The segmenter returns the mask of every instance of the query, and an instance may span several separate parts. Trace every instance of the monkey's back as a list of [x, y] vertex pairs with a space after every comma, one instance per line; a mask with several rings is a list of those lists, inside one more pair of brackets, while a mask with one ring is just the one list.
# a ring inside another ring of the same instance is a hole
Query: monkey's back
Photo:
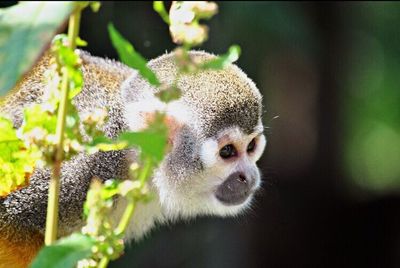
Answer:
[[[12, 193], [4, 198], [0, 198], [0, 267], [26, 267], [42, 244], [46, 212], [48, 183], [51, 173], [49, 169], [36, 169], [32, 175], [28, 186]], [[125, 152], [100, 152], [89, 156], [81, 154], [63, 164], [61, 181], [59, 218], [60, 222], [60, 234], [65, 235], [82, 225], [82, 208], [90, 182], [93, 177], [98, 177], [102, 180], [125, 177], [127, 172]], [[108, 108], [109, 116], [109, 121], [103, 129], [107, 136], [113, 137], [126, 127], [122, 119], [119, 91], [121, 84], [133, 73], [131, 69], [119, 62], [92, 56], [87, 52], [79, 51], [82, 61], [82, 68], [84, 83], [82, 90], [74, 99], [74, 103], [80, 115], [92, 111], [97, 108]], [[51, 56], [47, 51], [30, 71], [21, 79], [9, 95], [5, 97], [0, 108], [0, 112], [7, 115], [13, 122], [16, 128], [21, 126], [23, 119], [23, 110], [31, 104], [42, 102], [46, 85], [45, 72], [50, 68]]]
[[[87, 112], [96, 108], [100, 108], [109, 107], [111, 103], [115, 103], [119, 98], [119, 90], [121, 85], [134, 71], [120, 62], [93, 56], [86, 52], [78, 49], [82, 62], [81, 70], [82, 69], [84, 84], [81, 92], [74, 98], [74, 103], [77, 107], [79, 112]], [[16, 128], [21, 125], [23, 117], [23, 109], [33, 103], [40, 103], [47, 87], [45, 73], [50, 67], [52, 58], [51, 54], [48, 50], [34, 66], [16, 85], [12, 90], [4, 99], [0, 108], [0, 112], [7, 114], [13, 121]]]

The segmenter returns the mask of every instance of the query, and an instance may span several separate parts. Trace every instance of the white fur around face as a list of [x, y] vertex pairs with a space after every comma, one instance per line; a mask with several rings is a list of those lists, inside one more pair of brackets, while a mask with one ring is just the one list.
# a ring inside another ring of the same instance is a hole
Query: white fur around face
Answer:
[[243, 151], [245, 151], [248, 144], [254, 137], [256, 140], [256, 147], [253, 153], [249, 154], [249, 159], [254, 162], [258, 161], [262, 154], [266, 146], [267, 141], [265, 137], [262, 133], [264, 128], [261, 123], [255, 128], [254, 134], [250, 135], [246, 135], [237, 127], [229, 128], [220, 132], [217, 136], [217, 139], [211, 138], [206, 139], [201, 147], [200, 152], [200, 157], [204, 165], [209, 168], [216, 164], [218, 159], [218, 154], [219, 148], [226, 144], [232, 143], [243, 148], [239, 148]]
[[234, 206], [227, 206], [223, 204], [215, 197], [214, 190], [222, 181], [218, 181], [215, 177], [206, 175], [202, 176], [202, 175], [191, 178], [193, 181], [188, 185], [182, 185], [176, 188], [175, 185], [168, 183], [168, 178], [164, 176], [162, 172], [157, 172], [153, 180], [156, 189], [159, 197], [159, 203], [164, 217], [164, 221], [173, 221], [179, 219], [189, 219], [201, 215], [233, 216], [250, 206], [251, 198], [250, 198], [242, 204]]
[[264, 131], [264, 127], [262, 123], [261, 119], [260, 119], [257, 126], [255, 127], [254, 132], [257, 133], [263, 133]]
[[166, 111], [166, 104], [162, 102], [157, 98], [153, 96], [149, 96], [139, 101], [126, 104], [125, 111], [125, 118], [128, 125], [130, 131], [137, 131], [141, 130], [146, 127], [146, 117], [145, 119], [146, 114], [152, 113], [158, 111]]
[[227, 139], [230, 143], [239, 141], [243, 141], [246, 137], [247, 135], [244, 134], [239, 128], [240, 127], [231, 127], [229, 128], [228, 128], [219, 132], [217, 136], [217, 139], [220, 140], [224, 137], [228, 138]]
[[266, 135], [262, 135], [258, 136], [255, 150], [250, 158], [255, 162], [259, 160], [266, 146], [267, 142], [265, 136]]
[[194, 120], [191, 110], [184, 104], [180, 101], [173, 101], [169, 103], [164, 103], [154, 96], [150, 95], [145, 97], [139, 101], [133, 102], [126, 104], [125, 111], [125, 118], [128, 125], [130, 131], [139, 131], [143, 129], [147, 126], [146, 119], [146, 115], [152, 114], [156, 112], [164, 112], [168, 116], [172, 118], [178, 123], [183, 125], [189, 122], [193, 124]]
[[202, 162], [206, 168], [210, 168], [212, 166], [216, 164], [217, 158], [218, 147], [218, 143], [215, 139], [209, 138], [208, 137], [201, 147], [200, 152], [200, 157], [202, 161]]
[[171, 117], [175, 120], [181, 124], [189, 124], [189, 122], [193, 123], [195, 119], [192, 115], [192, 111], [184, 104], [180, 101], [173, 101], [169, 103], [168, 103], [166, 107], [166, 115]]
[[263, 134], [264, 130], [264, 127], [260, 119], [257, 126], [255, 127], [254, 131], [255, 135], [251, 137], [251, 139], [255, 138], [256, 140], [256, 147], [253, 153], [249, 156], [252, 161], [257, 162], [260, 158], [265, 149], [267, 142], [265, 135]]

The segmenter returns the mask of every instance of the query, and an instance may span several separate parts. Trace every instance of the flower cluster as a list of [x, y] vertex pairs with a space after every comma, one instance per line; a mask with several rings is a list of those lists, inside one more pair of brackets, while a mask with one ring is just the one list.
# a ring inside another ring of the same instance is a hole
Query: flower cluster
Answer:
[[196, 46], [201, 44], [207, 40], [208, 36], [208, 27], [199, 23], [199, 19], [209, 19], [217, 13], [218, 9], [217, 5], [213, 2], [201, 1], [174, 1], [171, 6], [169, 15], [170, 27], [169, 27], [173, 42], [187, 46]]

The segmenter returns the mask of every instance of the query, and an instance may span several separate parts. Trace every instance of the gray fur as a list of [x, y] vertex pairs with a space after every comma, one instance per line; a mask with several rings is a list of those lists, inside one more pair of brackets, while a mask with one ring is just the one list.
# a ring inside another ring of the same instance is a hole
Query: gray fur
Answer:
[[181, 130], [175, 142], [176, 144], [170, 153], [166, 157], [166, 167], [165, 172], [168, 177], [173, 178], [178, 181], [182, 181], [189, 177], [189, 179], [193, 175], [200, 172], [204, 168], [198, 154], [199, 146], [199, 142], [194, 133], [186, 125]]

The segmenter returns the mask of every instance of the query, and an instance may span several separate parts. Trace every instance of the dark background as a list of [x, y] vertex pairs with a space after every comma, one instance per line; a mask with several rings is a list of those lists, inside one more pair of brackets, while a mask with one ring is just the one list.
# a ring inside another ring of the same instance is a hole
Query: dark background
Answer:
[[[124, 256], [110, 267], [338, 267], [400, 267], [400, 171], [396, 166], [400, 165], [400, 80], [400, 4], [394, 3], [290, 3], [220, 2], [218, 15], [208, 22], [210, 29], [209, 39], [201, 49], [219, 54], [224, 53], [231, 44], [238, 43], [244, 52], [237, 63], [256, 83], [264, 95], [265, 113], [264, 122], [267, 127], [268, 147], [259, 165], [264, 175], [264, 188], [257, 197], [253, 210], [234, 219], [201, 218], [191, 222], [159, 227], [140, 243], [131, 245]], [[110, 20], [146, 58], [150, 59], [173, 49], [167, 26], [152, 9], [152, 3], [104, 3], [99, 13], [95, 14], [88, 10], [83, 14], [81, 37], [90, 43], [87, 49], [95, 55], [116, 58], [116, 53], [110, 44], [106, 28]], [[372, 134], [381, 124], [385, 125], [383, 131]]]
[[[264, 96], [264, 121], [267, 128], [268, 145], [259, 165], [263, 175], [263, 189], [257, 197], [253, 209], [234, 219], [200, 218], [190, 222], [157, 228], [141, 242], [129, 246], [124, 256], [109, 267], [368, 267], [400, 267], [400, 35], [400, 3], [293, 3], [219, 2], [219, 14], [206, 23], [210, 26], [209, 40], [200, 48], [217, 54], [224, 53], [231, 44], [239, 44], [243, 50], [238, 64], [255, 82]], [[108, 22], [113, 22], [116, 27], [148, 60], [173, 49], [167, 26], [153, 10], [151, 2], [109, 2], [103, 4], [99, 12], [84, 11], [80, 36], [90, 44], [86, 49], [95, 55], [116, 58], [116, 53], [110, 43], [106, 28]]]

